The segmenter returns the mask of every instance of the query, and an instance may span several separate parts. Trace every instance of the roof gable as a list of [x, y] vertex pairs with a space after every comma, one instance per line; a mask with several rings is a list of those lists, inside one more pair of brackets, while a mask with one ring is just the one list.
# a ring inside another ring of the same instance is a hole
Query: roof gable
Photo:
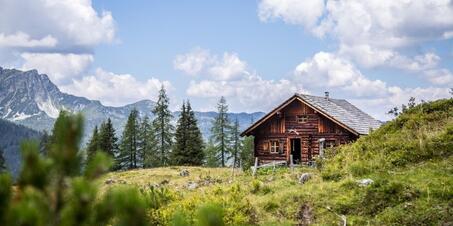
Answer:
[[297, 100], [307, 105], [352, 133], [357, 135], [368, 134], [370, 129], [377, 129], [382, 123], [367, 114], [345, 100], [341, 99], [336, 99], [300, 94], [295, 94], [276, 108], [257, 121], [253, 124], [240, 135], [243, 136], [248, 134], [264, 122], [271, 118], [275, 113], [281, 110], [293, 101]]

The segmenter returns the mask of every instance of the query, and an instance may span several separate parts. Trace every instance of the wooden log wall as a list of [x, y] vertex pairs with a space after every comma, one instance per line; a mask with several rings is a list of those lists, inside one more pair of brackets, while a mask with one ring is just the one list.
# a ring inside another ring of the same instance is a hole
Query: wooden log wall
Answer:
[[[267, 162], [275, 160], [285, 160], [289, 161], [290, 145], [290, 138], [301, 138], [301, 161], [306, 162], [312, 160], [314, 156], [319, 155], [319, 139], [324, 138], [327, 143], [335, 143], [336, 146], [350, 142], [356, 139], [357, 137], [342, 127], [325, 117], [308, 106], [298, 101], [294, 101], [254, 130], [253, 134], [255, 137], [255, 156], [259, 158], [260, 162]], [[278, 153], [271, 153], [270, 150], [271, 141], [278, 141], [280, 146]], [[297, 120], [302, 116], [305, 118], [303, 123]]]

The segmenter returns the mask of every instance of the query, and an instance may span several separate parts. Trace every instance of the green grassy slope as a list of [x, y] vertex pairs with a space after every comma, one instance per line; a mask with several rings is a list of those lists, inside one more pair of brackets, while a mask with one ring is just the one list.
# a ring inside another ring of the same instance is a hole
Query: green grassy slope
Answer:
[[[104, 191], [112, 187], [136, 186], [144, 190], [153, 190], [153, 197], [158, 205], [149, 212], [150, 221], [157, 224], [169, 224], [176, 213], [192, 221], [197, 208], [207, 203], [213, 203], [223, 207], [225, 222], [230, 225], [281, 225], [288, 224], [339, 225], [342, 221], [340, 215], [346, 216], [348, 225], [449, 225], [453, 223], [453, 99], [421, 104], [411, 109], [372, 133], [368, 136], [360, 138], [357, 142], [327, 152], [328, 158], [318, 161], [318, 168], [297, 167], [294, 171], [284, 168], [275, 170], [260, 170], [256, 178], [245, 172], [237, 172], [233, 178], [231, 169], [220, 169], [193, 167], [186, 168], [191, 174], [187, 177], [178, 176], [182, 167], [163, 168], [112, 173], [106, 175], [99, 181]], [[303, 173], [312, 173], [312, 178], [304, 184], [298, 184], [298, 177]], [[359, 186], [357, 180], [369, 178], [375, 182], [367, 186]], [[192, 181], [197, 184], [196, 188], [191, 187]]]

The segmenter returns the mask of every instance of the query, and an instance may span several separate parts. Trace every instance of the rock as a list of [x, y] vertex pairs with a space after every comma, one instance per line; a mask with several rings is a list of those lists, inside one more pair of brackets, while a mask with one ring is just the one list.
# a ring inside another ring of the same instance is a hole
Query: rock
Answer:
[[311, 179], [312, 175], [311, 173], [303, 173], [299, 178], [299, 183], [303, 184], [309, 180]]
[[105, 182], [105, 184], [111, 184], [115, 183], [115, 180], [111, 179], [107, 179]]
[[179, 175], [184, 177], [189, 176], [189, 171], [186, 169], [184, 169], [180, 171]]
[[187, 189], [192, 190], [196, 189], [198, 187], [198, 183], [190, 181], [187, 186]]
[[373, 183], [375, 182], [371, 179], [367, 178], [366, 179], [362, 179], [357, 181], [358, 185], [364, 187], [362, 186], [367, 186], [372, 184]]
[[299, 222], [298, 226], [299, 225], [303, 226], [307, 225], [311, 225], [313, 222], [314, 217], [313, 216], [313, 210], [311, 206], [306, 204], [303, 204], [299, 209], [297, 215]]

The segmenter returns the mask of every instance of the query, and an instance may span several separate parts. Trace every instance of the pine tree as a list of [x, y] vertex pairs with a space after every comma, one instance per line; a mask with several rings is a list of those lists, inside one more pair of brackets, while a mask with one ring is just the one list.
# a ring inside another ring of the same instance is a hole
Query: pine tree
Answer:
[[253, 156], [254, 148], [254, 137], [252, 136], [246, 136], [242, 141], [242, 145], [241, 145], [239, 157], [240, 157], [240, 165], [243, 170], [248, 169], [254, 164], [254, 154]]
[[4, 154], [3, 150], [0, 149], [0, 173], [4, 172], [5, 170], [6, 172], [6, 166], [5, 161]]
[[188, 100], [186, 105], [187, 123], [187, 143], [186, 143], [188, 158], [186, 163], [190, 165], [202, 165], [204, 157], [204, 151], [203, 153], [204, 144], [202, 134], [198, 126], [198, 122], [192, 109], [189, 101]]
[[188, 125], [187, 120], [187, 115], [186, 110], [185, 103], [184, 101], [181, 108], [181, 112], [179, 118], [177, 122], [176, 128], [174, 136], [175, 136], [175, 143], [171, 154], [171, 158], [172, 164], [177, 165], [183, 165], [186, 159], [187, 143], [188, 139], [187, 134], [188, 136], [187, 125]]
[[157, 141], [156, 142], [154, 131], [150, 120], [148, 116], [145, 116], [145, 117], [141, 123], [139, 137], [139, 150], [142, 161], [143, 162], [142, 167], [145, 168], [153, 167], [158, 165], [159, 161], [156, 155], [157, 151], [156, 149]]
[[113, 158], [117, 155], [118, 149], [118, 138], [116, 137], [116, 133], [114, 127], [113, 129], [113, 124], [110, 118], [109, 117], [107, 121], [102, 123], [100, 128], [99, 135], [99, 149], [103, 151], [108, 155]]
[[195, 115], [193, 111], [189, 102], [187, 100], [187, 104], [183, 103], [180, 116], [178, 120], [177, 126], [175, 134], [175, 145], [171, 155], [173, 164], [180, 165], [202, 165], [204, 156], [203, 147], [203, 141], [201, 133], [196, 120]]
[[120, 169], [124, 168], [129, 169], [137, 168], [138, 152], [137, 146], [138, 138], [138, 111], [134, 108], [129, 115], [126, 125], [124, 129], [123, 134], [120, 145], [120, 151], [119, 155], [116, 160], [117, 167], [116, 168]]
[[221, 166], [224, 167], [226, 162], [230, 156], [228, 155], [230, 151], [229, 144], [230, 139], [229, 134], [231, 127], [228, 117], [227, 113], [228, 109], [228, 106], [224, 97], [222, 96], [217, 106], [218, 110], [218, 114], [214, 121], [213, 126], [211, 129], [212, 134], [211, 137], [212, 142], [213, 142], [219, 156]]
[[48, 130], [44, 130], [43, 133], [43, 134], [40, 139], [40, 153], [45, 156], [46, 156], [50, 147], [50, 141], [51, 137], [47, 131]]
[[99, 144], [99, 135], [98, 128], [96, 125], [93, 130], [92, 136], [91, 136], [90, 140], [87, 145], [86, 152], [87, 162], [90, 162], [91, 160], [95, 155], [98, 151], [100, 147]]
[[159, 92], [158, 100], [155, 107], [152, 112], [155, 116], [155, 117], [152, 123], [154, 130], [156, 139], [158, 143], [157, 144], [158, 154], [159, 152], [160, 165], [163, 166], [168, 165], [168, 156], [171, 151], [173, 136], [174, 127], [171, 123], [172, 115], [171, 111], [169, 109], [169, 100], [164, 87], [163, 84]]
[[216, 148], [211, 139], [210, 139], [203, 150], [205, 158], [205, 166], [210, 167], [219, 167], [220, 165], [220, 161], [217, 149]]
[[240, 165], [240, 157], [239, 157], [241, 149], [242, 141], [240, 136], [240, 132], [239, 123], [238, 119], [236, 118], [235, 122], [231, 128], [231, 149], [233, 160], [233, 167], [239, 167]]

